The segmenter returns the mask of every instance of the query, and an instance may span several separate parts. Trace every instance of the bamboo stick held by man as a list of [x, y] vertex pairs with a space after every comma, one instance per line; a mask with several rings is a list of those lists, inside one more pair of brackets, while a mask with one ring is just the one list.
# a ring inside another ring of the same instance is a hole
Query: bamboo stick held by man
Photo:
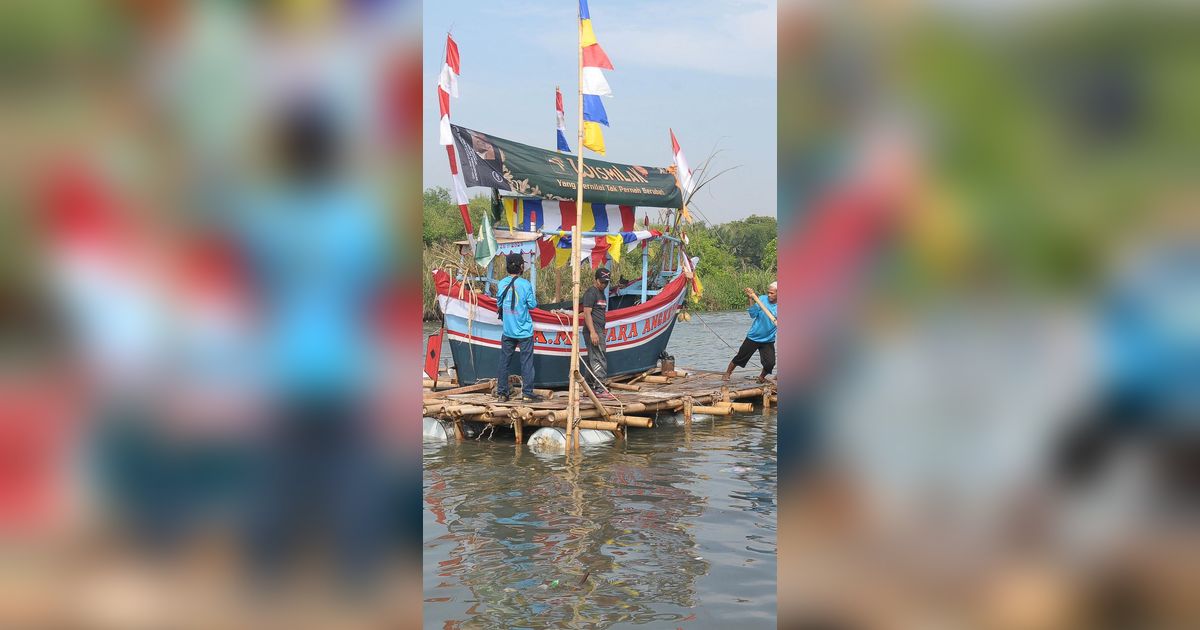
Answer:
[[752, 355], [757, 351], [762, 365], [762, 371], [756, 380], [761, 383], [766, 381], [766, 377], [772, 373], [776, 362], [775, 343], [777, 327], [776, 321], [777, 313], [777, 282], [771, 282], [766, 295], [759, 296], [750, 288], [745, 288], [744, 292], [752, 303], [747, 312], [753, 321], [745, 339], [724, 373], [723, 380], [728, 381], [735, 367], [745, 367]]

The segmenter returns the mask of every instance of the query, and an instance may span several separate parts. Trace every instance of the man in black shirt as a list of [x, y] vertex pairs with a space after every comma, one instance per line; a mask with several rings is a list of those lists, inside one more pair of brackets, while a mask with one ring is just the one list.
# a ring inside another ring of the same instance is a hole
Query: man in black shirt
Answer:
[[585, 369], [584, 375], [589, 385], [601, 400], [610, 400], [614, 398], [608, 391], [604, 383], [607, 377], [606, 336], [605, 326], [607, 307], [606, 289], [611, 279], [611, 271], [602, 267], [596, 271], [594, 285], [588, 288], [580, 302], [584, 321], [587, 331], [586, 335], [589, 370]]

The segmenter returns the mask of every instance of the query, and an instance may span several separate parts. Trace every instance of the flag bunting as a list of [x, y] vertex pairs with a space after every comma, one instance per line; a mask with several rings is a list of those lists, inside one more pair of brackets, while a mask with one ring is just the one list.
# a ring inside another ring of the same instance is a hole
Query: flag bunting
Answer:
[[[581, 237], [581, 260], [591, 259], [593, 268], [597, 268], [603, 264], [607, 256], [611, 256], [615, 262], [619, 262], [622, 254], [620, 245], [628, 244], [635, 248], [638, 242], [663, 235], [657, 230], [641, 230], [601, 236]], [[572, 239], [570, 231], [545, 234], [538, 242], [540, 267], [545, 267], [553, 263], [557, 267], [561, 267], [569, 261]]]
[[[504, 212], [510, 229], [525, 231], [540, 231], [569, 230], [575, 221], [575, 201], [557, 201], [526, 197], [502, 197]], [[626, 232], [634, 230], [636, 226], [636, 207], [619, 205], [584, 202], [583, 220], [580, 230], [584, 232]]]
[[605, 69], [612, 70], [613, 66], [596, 39], [590, 16], [587, 0], [579, 0], [580, 32], [580, 41], [582, 60], [580, 71], [580, 87], [583, 97], [583, 146], [595, 152], [605, 156], [605, 146], [603, 133], [599, 125], [610, 126], [600, 96], [611, 96], [612, 92], [603, 73]]

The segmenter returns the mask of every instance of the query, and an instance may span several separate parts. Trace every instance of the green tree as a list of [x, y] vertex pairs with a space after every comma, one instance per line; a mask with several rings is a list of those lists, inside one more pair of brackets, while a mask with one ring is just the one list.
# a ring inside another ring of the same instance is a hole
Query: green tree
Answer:
[[[423, 199], [423, 241], [425, 245], [451, 242], [465, 238], [465, 231], [459, 209], [453, 202], [449, 190], [444, 187], [433, 187], [425, 189]], [[470, 199], [468, 206], [469, 215], [477, 231], [485, 213], [491, 212], [491, 199], [487, 196], [481, 195]], [[493, 216], [493, 224], [498, 223]]]
[[752, 215], [746, 219], [725, 223], [715, 228], [716, 234], [721, 243], [738, 261], [741, 266], [748, 268], [766, 268], [765, 260], [768, 244], [777, 237], [777, 222], [775, 218]]

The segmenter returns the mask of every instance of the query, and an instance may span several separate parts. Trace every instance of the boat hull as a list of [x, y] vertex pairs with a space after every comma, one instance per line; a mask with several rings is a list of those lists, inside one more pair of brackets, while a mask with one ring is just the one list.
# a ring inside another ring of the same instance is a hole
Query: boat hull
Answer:
[[[686, 295], [686, 285], [682, 279], [673, 282], [652, 300], [644, 304], [610, 312], [606, 326], [607, 363], [609, 376], [641, 372], [654, 367], [661, 352], [666, 349], [676, 320], [676, 315]], [[493, 301], [485, 296], [460, 298], [450, 286], [447, 277], [439, 279], [439, 302], [445, 317], [446, 333], [459, 383], [464, 385], [498, 377], [502, 323], [496, 316]], [[544, 388], [568, 386], [570, 358], [570, 318], [537, 310], [534, 317], [534, 386]], [[520, 374], [519, 355], [514, 354], [510, 362], [509, 374]], [[580, 341], [580, 357], [587, 358], [586, 344]]]
[[[473, 384], [479, 380], [497, 378], [500, 359], [500, 347], [469, 343], [451, 334], [449, 343], [459, 381], [463, 385]], [[650, 342], [631, 348], [609, 350], [607, 357], [608, 376], [642, 372], [655, 366], [659, 355], [666, 348], [674, 322], [673, 317], [671, 322], [663, 333]], [[535, 343], [534, 365], [535, 387], [567, 387], [570, 361], [570, 354], [539, 352]], [[520, 375], [519, 355], [514, 354], [510, 361], [509, 374]], [[581, 348], [581, 360], [586, 360], [587, 352], [585, 343]]]

